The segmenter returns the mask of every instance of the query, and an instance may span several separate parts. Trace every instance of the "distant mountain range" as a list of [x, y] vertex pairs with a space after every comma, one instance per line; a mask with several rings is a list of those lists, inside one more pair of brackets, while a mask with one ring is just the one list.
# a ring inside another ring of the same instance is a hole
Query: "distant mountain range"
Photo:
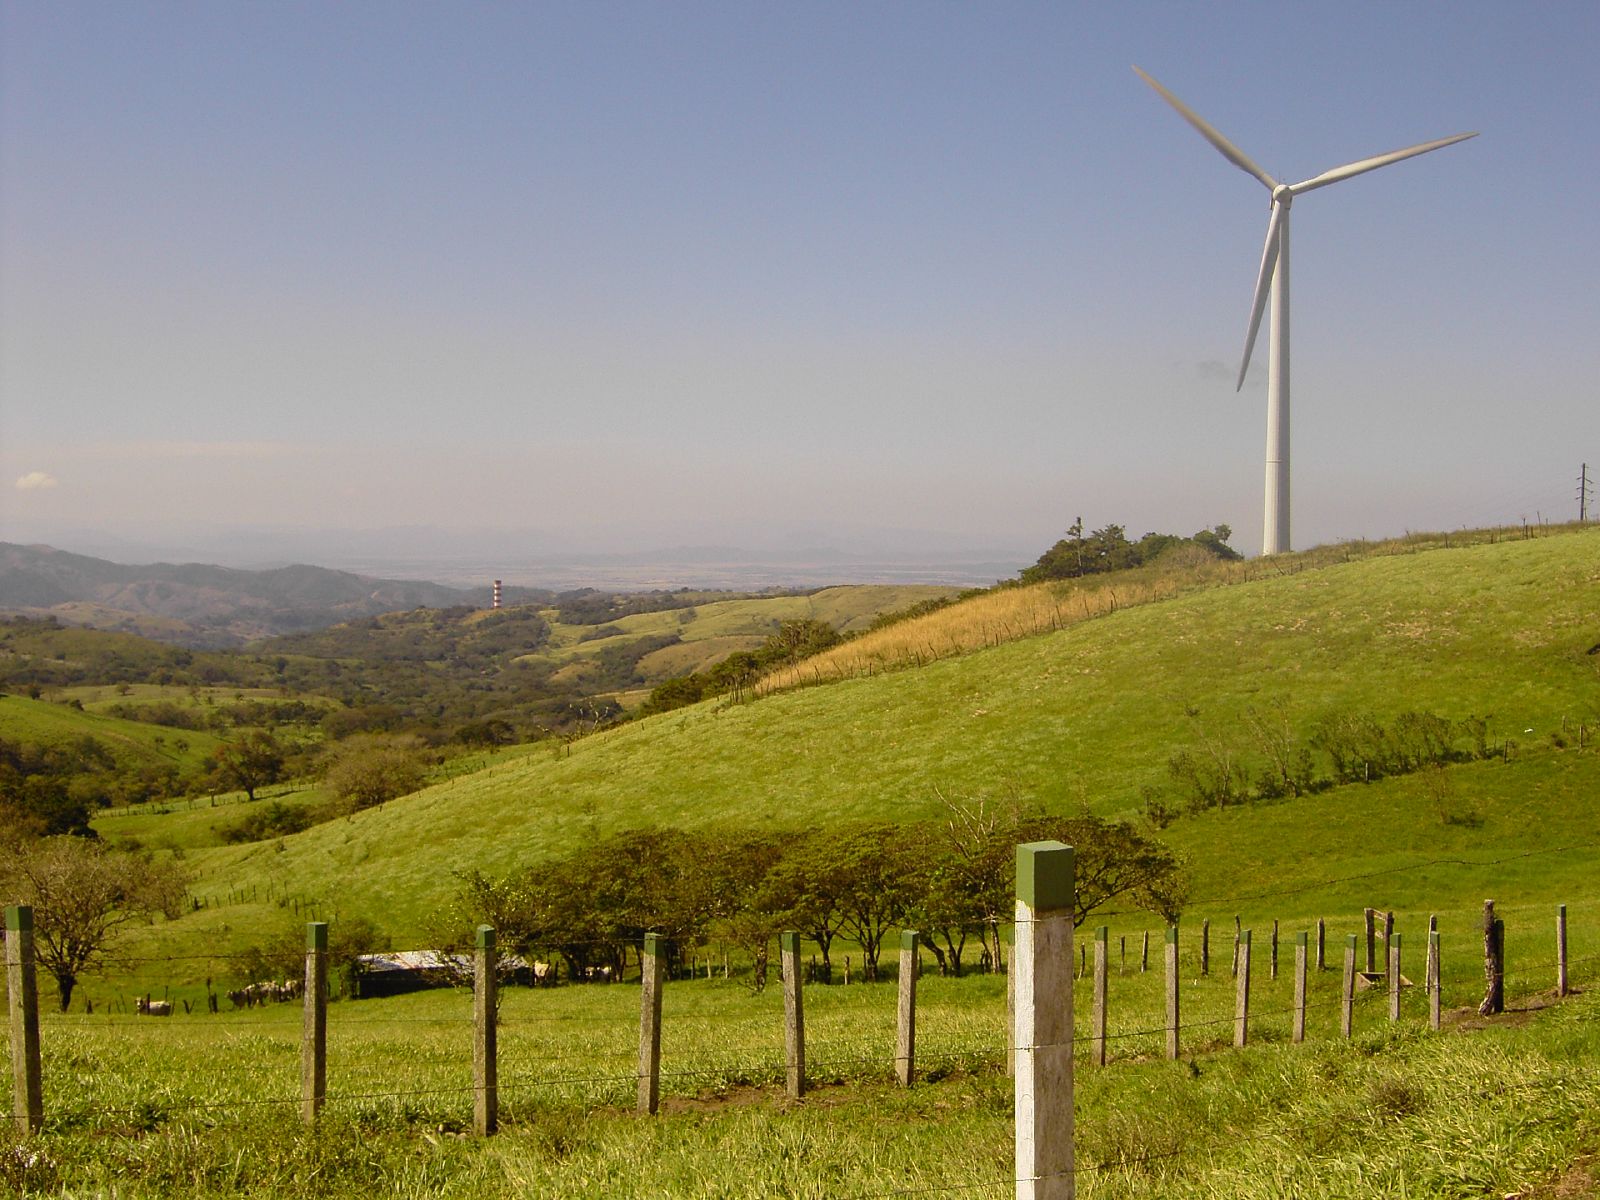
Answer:
[[[124, 565], [39, 545], [0, 544], [0, 610], [57, 617], [62, 623], [121, 630], [193, 646], [227, 647], [278, 634], [315, 629], [379, 613], [423, 607], [488, 606], [489, 588], [460, 589], [429, 582], [388, 580], [303, 564], [265, 570], [244, 570], [201, 564]], [[508, 600], [534, 599], [528, 589], [508, 589]]]

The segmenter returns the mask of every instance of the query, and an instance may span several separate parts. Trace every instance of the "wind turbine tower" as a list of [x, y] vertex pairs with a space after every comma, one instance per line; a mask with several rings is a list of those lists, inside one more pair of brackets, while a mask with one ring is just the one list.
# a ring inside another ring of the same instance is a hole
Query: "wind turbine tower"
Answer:
[[1283, 184], [1271, 177], [1223, 135], [1138, 66], [1133, 70], [1227, 159], [1263, 184], [1271, 194], [1271, 209], [1236, 389], [1242, 387], [1269, 294], [1272, 311], [1268, 366], [1268, 395], [1263, 556], [1290, 550], [1289, 209], [1298, 195], [1409, 158], [1477, 136], [1472, 131], [1394, 151], [1336, 167], [1299, 183]]

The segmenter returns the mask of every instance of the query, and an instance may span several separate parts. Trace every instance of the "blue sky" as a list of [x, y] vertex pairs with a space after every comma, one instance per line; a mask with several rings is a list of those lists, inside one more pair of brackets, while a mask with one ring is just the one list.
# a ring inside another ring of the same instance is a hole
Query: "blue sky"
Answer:
[[0, 4], [0, 539], [222, 545], [267, 532], [312, 558], [318, 532], [417, 527], [532, 551], [693, 544], [1044, 548], [1073, 519], [1183, 532], [1225, 520], [1245, 550], [1260, 545], [1265, 346], [1241, 396], [1232, 389], [1267, 211], [1266, 192], [1202, 141], [1129, 68], [1147, 69], [1278, 177], [1297, 180], [1353, 159], [1470, 129], [1480, 138], [1304, 196], [1294, 209], [1294, 542], [1574, 515], [1579, 462], [1600, 468], [1600, 136], [1600, 5], [760, 5]]

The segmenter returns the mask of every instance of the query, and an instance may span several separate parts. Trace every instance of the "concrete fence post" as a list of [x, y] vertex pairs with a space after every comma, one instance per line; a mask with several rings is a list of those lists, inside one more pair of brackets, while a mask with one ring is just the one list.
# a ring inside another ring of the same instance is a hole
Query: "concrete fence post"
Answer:
[[497, 1056], [497, 941], [495, 928], [481, 924], [477, 929], [474, 962], [474, 1128], [478, 1136], [490, 1136], [498, 1130]]
[[901, 936], [899, 966], [896, 1057], [896, 1076], [901, 1087], [909, 1087], [913, 1081], [915, 1065], [915, 1009], [918, 968], [920, 959], [920, 933], [915, 930], [903, 930]]
[[785, 1006], [785, 1044], [787, 1068], [787, 1094], [797, 1100], [803, 1096], [805, 1088], [805, 1057], [803, 1007], [800, 962], [800, 933], [791, 931], [780, 934], [780, 960], [783, 979]]
[[1166, 933], [1165, 968], [1167, 1032], [1166, 1047], [1168, 1060], [1175, 1060], [1179, 1057], [1180, 993], [1181, 995], [1178, 925], [1174, 923], [1168, 926]]
[[1236, 1010], [1234, 1043], [1236, 1047], [1244, 1047], [1248, 1041], [1248, 1030], [1251, 954], [1251, 930], [1246, 929], [1239, 932], [1236, 953], [1237, 985], [1236, 992]]
[[1072, 924], [1075, 890], [1075, 858], [1073, 849], [1058, 842], [1048, 841], [1017, 846], [1015, 936], [1012, 964], [1017, 980], [1015, 1030], [1015, 1178], [1017, 1200], [1073, 1200], [1075, 1193], [1074, 1163]]
[[1568, 962], [1567, 909], [1565, 904], [1558, 905], [1556, 926], [1557, 958], [1556, 992], [1557, 998], [1567, 996], [1570, 990]]
[[312, 922], [307, 924], [307, 944], [305, 964], [302, 1052], [302, 1120], [308, 1124], [314, 1123], [325, 1101], [326, 1089], [327, 956], [329, 926], [324, 922]]
[[18, 1135], [24, 1137], [39, 1131], [43, 1123], [42, 1079], [37, 979], [35, 956], [33, 911], [31, 905], [8, 906], [5, 913], [7, 982], [9, 1001], [10, 1053], [13, 1078], [13, 1121]]
[[1400, 1018], [1402, 978], [1401, 968], [1402, 960], [1402, 934], [1394, 933], [1388, 938], [1389, 1018], [1391, 1022], [1397, 1022]]
[[1292, 1038], [1293, 1043], [1303, 1043], [1305, 1036], [1307, 1001], [1308, 937], [1307, 932], [1301, 931], [1295, 936], [1294, 1003]]
[[639, 1050], [638, 1111], [650, 1115], [657, 1114], [659, 1103], [662, 1005], [663, 1001], [664, 962], [658, 934], [653, 932], [645, 934], [641, 959], [641, 1017]]
[[1090, 1048], [1092, 1063], [1102, 1068], [1106, 1063], [1107, 1004], [1108, 996], [1108, 926], [1097, 927], [1095, 935], [1095, 946], [1091, 1034]]
[[1341, 997], [1341, 1035], [1347, 1039], [1352, 1038], [1357, 948], [1357, 936], [1353, 934], [1347, 936], [1343, 970]]

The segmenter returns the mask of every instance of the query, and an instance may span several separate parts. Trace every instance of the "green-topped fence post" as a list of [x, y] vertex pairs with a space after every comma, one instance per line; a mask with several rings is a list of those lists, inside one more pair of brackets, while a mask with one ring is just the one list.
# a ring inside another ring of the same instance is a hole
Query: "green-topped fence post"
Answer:
[[1556, 993], [1558, 997], [1568, 996], [1570, 989], [1568, 966], [1567, 905], [1558, 905], [1556, 927], [1557, 961]]
[[8, 906], [5, 911], [7, 983], [9, 999], [10, 1053], [13, 1078], [13, 1121], [18, 1135], [24, 1137], [37, 1132], [43, 1124], [42, 1080], [37, 975], [35, 958], [33, 908], [27, 905]]
[[474, 1127], [478, 1136], [490, 1136], [498, 1130], [497, 1058], [497, 941], [495, 929], [485, 924], [477, 927], [474, 961]]
[[328, 943], [328, 925], [324, 922], [312, 922], [307, 924], [302, 1051], [302, 1120], [308, 1124], [314, 1123], [324, 1103], [326, 1092], [327, 951]]
[[650, 932], [645, 935], [641, 955], [641, 1011], [638, 1082], [638, 1112], [654, 1115], [659, 1110], [661, 1036], [664, 972], [664, 957], [658, 933]]
[[1106, 1065], [1108, 980], [1109, 969], [1108, 958], [1108, 927], [1102, 925], [1096, 929], [1094, 943], [1095, 947], [1093, 983], [1093, 999], [1090, 1050], [1091, 1061], [1097, 1066], [1102, 1067]]
[[1341, 1035], [1347, 1039], [1352, 1038], [1356, 967], [1357, 939], [1356, 934], [1347, 935], [1343, 972], [1341, 995]]
[[1297, 1044], [1303, 1042], [1305, 1037], [1307, 1002], [1308, 934], [1304, 931], [1296, 933], [1295, 943], [1294, 1004], [1292, 1041]]
[[1166, 1047], [1168, 1060], [1176, 1060], [1179, 1054], [1180, 998], [1181, 987], [1180, 978], [1178, 924], [1174, 922], [1166, 929], [1165, 962], [1165, 980], [1167, 1028]]
[[1244, 1047], [1248, 1042], [1251, 954], [1251, 930], [1244, 929], [1239, 932], [1236, 954], [1237, 985], [1236, 992], [1236, 1011], [1234, 1043], [1236, 1047]]
[[920, 959], [920, 933], [915, 930], [902, 930], [900, 944], [898, 991], [896, 1060], [896, 1076], [901, 1087], [910, 1087], [913, 1078], [915, 1059], [915, 1009], [917, 978]]
[[1388, 940], [1389, 1010], [1389, 1020], [1396, 1023], [1400, 1018], [1402, 976], [1401, 972], [1402, 954], [1402, 934], [1392, 933]]
[[1015, 1179], [1017, 1200], [1070, 1200], [1074, 1197], [1073, 1010], [1072, 954], [1075, 893], [1075, 858], [1073, 849], [1057, 841], [1020, 844], [1016, 852], [1016, 889], [1015, 932], [1012, 967], [1017, 979], [1015, 1027]]
[[805, 1088], [805, 1060], [802, 988], [800, 961], [800, 933], [791, 931], [780, 934], [780, 962], [783, 979], [785, 1006], [785, 1042], [787, 1073], [787, 1094], [794, 1099], [802, 1098]]

